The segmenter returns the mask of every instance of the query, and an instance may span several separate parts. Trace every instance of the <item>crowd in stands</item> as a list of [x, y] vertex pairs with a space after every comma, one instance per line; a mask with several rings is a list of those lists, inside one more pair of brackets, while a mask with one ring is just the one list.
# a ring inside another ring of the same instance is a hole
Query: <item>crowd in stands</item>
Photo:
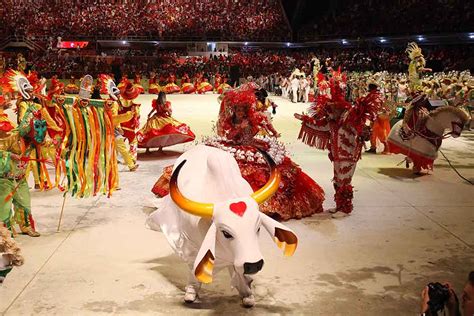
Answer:
[[218, 38], [232, 40], [282, 40], [290, 38], [290, 29], [279, 0], [264, 0], [244, 1], [224, 0], [220, 1], [212, 0], [191, 1], [187, 0], [125, 1], [82, 1], [64, 0], [50, 1], [46, 0], [28, 1], [21, 5], [15, 0], [5, 0], [0, 7], [0, 33], [15, 35], [23, 35], [33, 38], [43, 36], [102, 36], [106, 37], [143, 36], [151, 36], [162, 39], [193, 38], [205, 39], [210, 38]]
[[338, 5], [327, 13], [313, 21], [300, 30], [299, 40], [312, 40], [322, 37], [353, 37], [377, 35], [406, 35], [417, 34], [456, 32], [468, 32], [474, 30], [474, 5], [473, 1], [455, 0], [396, 0], [392, 1], [380, 0], [338, 0]]
[[[72, 75], [77, 77], [87, 73], [95, 76], [101, 73], [110, 73], [114, 65], [121, 69], [121, 73], [133, 76], [138, 73], [145, 77], [152, 71], [159, 73], [174, 73], [178, 78], [185, 73], [191, 76], [198, 72], [209, 73], [229, 73], [231, 66], [237, 66], [241, 77], [268, 75], [277, 73], [287, 75], [295, 68], [304, 69], [309, 69], [309, 63], [313, 56], [317, 56], [322, 62], [329, 58], [332, 67], [340, 67], [346, 71], [373, 71], [406, 72], [409, 60], [403, 48], [397, 49], [370, 48], [362, 49], [349, 48], [345, 49], [335, 49], [288, 49], [284, 50], [268, 49], [253, 50], [243, 49], [232, 49], [228, 55], [215, 55], [211, 58], [199, 57], [187, 57], [184, 49], [125, 51], [118, 52], [114, 50], [98, 52], [92, 51], [64, 50], [59, 52], [53, 51], [38, 54], [32, 53], [26, 56], [28, 62], [34, 70], [49, 77], [55, 74], [62, 78], [68, 78]], [[430, 47], [422, 48], [428, 65], [436, 71], [463, 70], [472, 68], [474, 48], [470, 46], [448, 46], [434, 48]], [[8, 67], [16, 67], [16, 55], [12, 53], [4, 55]]]

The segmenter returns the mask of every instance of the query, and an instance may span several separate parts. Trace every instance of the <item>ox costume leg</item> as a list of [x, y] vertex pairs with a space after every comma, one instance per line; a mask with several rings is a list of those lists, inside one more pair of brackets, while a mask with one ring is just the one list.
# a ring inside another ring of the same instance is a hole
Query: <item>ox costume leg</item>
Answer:
[[190, 268], [188, 276], [188, 282], [185, 288], [185, 292], [184, 301], [187, 303], [193, 303], [199, 296], [198, 294], [200, 289], [202, 285], [202, 283], [197, 280], [192, 271], [193, 271], [193, 267], [191, 265]]
[[253, 307], [255, 304], [255, 299], [252, 292], [251, 285], [253, 281], [252, 277], [248, 275], [237, 273], [233, 267], [228, 267], [228, 271], [231, 277], [231, 286], [235, 287], [238, 291], [241, 298], [242, 298], [242, 302], [245, 307]]

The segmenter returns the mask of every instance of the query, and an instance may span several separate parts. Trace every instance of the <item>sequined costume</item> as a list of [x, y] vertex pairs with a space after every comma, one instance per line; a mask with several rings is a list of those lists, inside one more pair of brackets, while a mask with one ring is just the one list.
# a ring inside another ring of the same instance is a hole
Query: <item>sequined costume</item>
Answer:
[[[256, 109], [257, 101], [253, 87], [248, 86], [236, 90], [227, 92], [222, 100], [218, 123], [218, 136], [205, 140], [206, 145], [216, 147], [231, 153], [237, 161], [242, 175], [247, 182], [251, 185], [252, 189], [256, 190], [266, 183], [269, 177], [269, 171], [264, 160], [258, 157], [257, 153], [259, 148], [267, 151], [275, 161], [282, 176], [280, 187], [273, 197], [260, 206], [260, 210], [273, 218], [281, 220], [288, 220], [294, 218], [302, 218], [323, 211], [324, 190], [295, 163], [291, 160], [283, 144], [277, 141], [269, 127], [268, 117]], [[164, 173], [155, 185], [152, 191], [159, 196], [165, 196], [168, 192], [168, 183], [172, 168], [165, 168]], [[270, 136], [257, 136], [261, 130], [265, 130]]]

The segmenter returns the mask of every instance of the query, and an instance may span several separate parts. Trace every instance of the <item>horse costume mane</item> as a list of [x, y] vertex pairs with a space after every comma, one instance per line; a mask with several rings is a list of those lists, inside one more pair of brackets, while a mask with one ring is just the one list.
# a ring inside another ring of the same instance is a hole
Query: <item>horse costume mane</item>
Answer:
[[436, 109], [430, 112], [430, 116], [433, 117], [441, 114], [445, 112], [447, 112], [451, 113], [460, 117], [462, 121], [466, 123], [466, 122], [470, 120], [469, 115], [464, 109], [458, 107], [448, 106], [444, 106]]

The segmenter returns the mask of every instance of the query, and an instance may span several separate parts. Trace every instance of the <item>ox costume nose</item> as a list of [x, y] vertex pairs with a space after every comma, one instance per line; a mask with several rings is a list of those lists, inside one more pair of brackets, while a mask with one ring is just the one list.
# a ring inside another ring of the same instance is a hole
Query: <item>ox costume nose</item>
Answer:
[[255, 274], [261, 270], [264, 264], [264, 260], [262, 259], [258, 261], [253, 263], [244, 263], [244, 274]]

